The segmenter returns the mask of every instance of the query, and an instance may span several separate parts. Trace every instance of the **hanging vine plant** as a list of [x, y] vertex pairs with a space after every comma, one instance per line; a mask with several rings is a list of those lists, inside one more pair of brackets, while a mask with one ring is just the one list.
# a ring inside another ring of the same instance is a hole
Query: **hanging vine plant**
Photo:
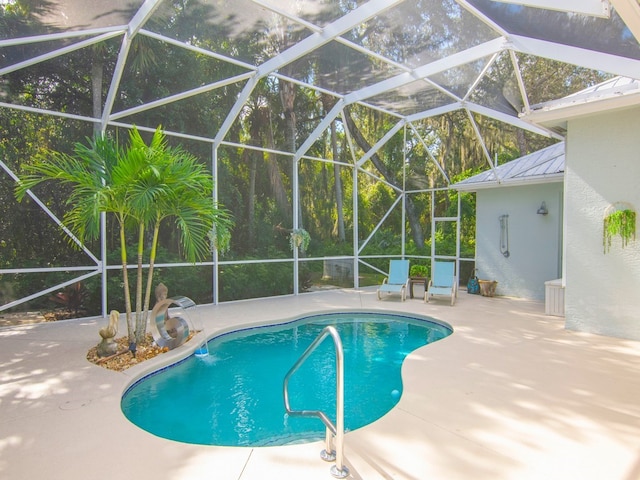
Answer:
[[302, 229], [295, 229], [291, 231], [289, 238], [291, 249], [299, 248], [303, 253], [307, 249], [310, 242], [310, 235], [306, 230]]
[[603, 233], [603, 241], [604, 253], [608, 252], [611, 246], [612, 238], [620, 235], [623, 249], [631, 240], [635, 240], [636, 234], [636, 212], [631, 208], [617, 208], [614, 206], [613, 211], [607, 210], [611, 213], [606, 213], [604, 218]]

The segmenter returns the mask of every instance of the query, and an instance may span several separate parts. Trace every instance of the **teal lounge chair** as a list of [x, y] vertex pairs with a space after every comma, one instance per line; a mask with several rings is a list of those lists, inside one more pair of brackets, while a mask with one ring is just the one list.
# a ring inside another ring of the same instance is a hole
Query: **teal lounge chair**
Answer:
[[427, 287], [427, 291], [425, 292], [424, 301], [428, 303], [431, 296], [436, 295], [445, 295], [450, 296], [452, 306], [454, 305], [457, 294], [457, 278], [455, 274], [455, 263], [448, 261], [434, 261], [432, 272], [432, 276]]
[[382, 292], [391, 294], [394, 293], [400, 293], [403, 302], [405, 300], [407, 287], [409, 279], [409, 260], [391, 260], [389, 268], [389, 276], [383, 280], [383, 284], [379, 288], [377, 293], [378, 298], [380, 301]]

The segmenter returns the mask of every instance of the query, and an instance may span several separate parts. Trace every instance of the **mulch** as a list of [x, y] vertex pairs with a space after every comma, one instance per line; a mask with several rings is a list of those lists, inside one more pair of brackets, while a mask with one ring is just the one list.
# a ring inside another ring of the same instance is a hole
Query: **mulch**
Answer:
[[130, 367], [141, 363], [168, 351], [167, 347], [161, 348], [154, 343], [151, 335], [147, 334], [144, 343], [136, 346], [136, 353], [135, 358], [130, 351], [129, 346], [128, 337], [126, 336], [115, 339], [118, 346], [118, 353], [109, 357], [99, 357], [97, 354], [97, 345], [89, 350], [87, 354], [87, 360], [104, 368], [116, 371], [123, 371]]

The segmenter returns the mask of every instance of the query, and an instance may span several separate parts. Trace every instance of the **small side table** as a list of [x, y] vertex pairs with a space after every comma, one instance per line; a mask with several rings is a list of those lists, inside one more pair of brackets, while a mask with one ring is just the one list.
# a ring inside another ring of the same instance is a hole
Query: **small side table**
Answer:
[[424, 286], [425, 291], [426, 291], [428, 282], [428, 278], [426, 277], [410, 277], [409, 280], [409, 289], [410, 299], [414, 298], [413, 287], [416, 284], [420, 284]]

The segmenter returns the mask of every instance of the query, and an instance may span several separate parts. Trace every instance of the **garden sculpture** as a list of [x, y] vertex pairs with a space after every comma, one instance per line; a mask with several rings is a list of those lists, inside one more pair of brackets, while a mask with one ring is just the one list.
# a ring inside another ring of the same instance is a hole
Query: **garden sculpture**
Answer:
[[99, 330], [99, 333], [102, 338], [101, 342], [97, 345], [97, 353], [99, 357], [105, 357], [113, 355], [117, 352], [118, 346], [114, 339], [118, 332], [119, 312], [113, 309], [110, 313], [109, 324], [105, 327]]

